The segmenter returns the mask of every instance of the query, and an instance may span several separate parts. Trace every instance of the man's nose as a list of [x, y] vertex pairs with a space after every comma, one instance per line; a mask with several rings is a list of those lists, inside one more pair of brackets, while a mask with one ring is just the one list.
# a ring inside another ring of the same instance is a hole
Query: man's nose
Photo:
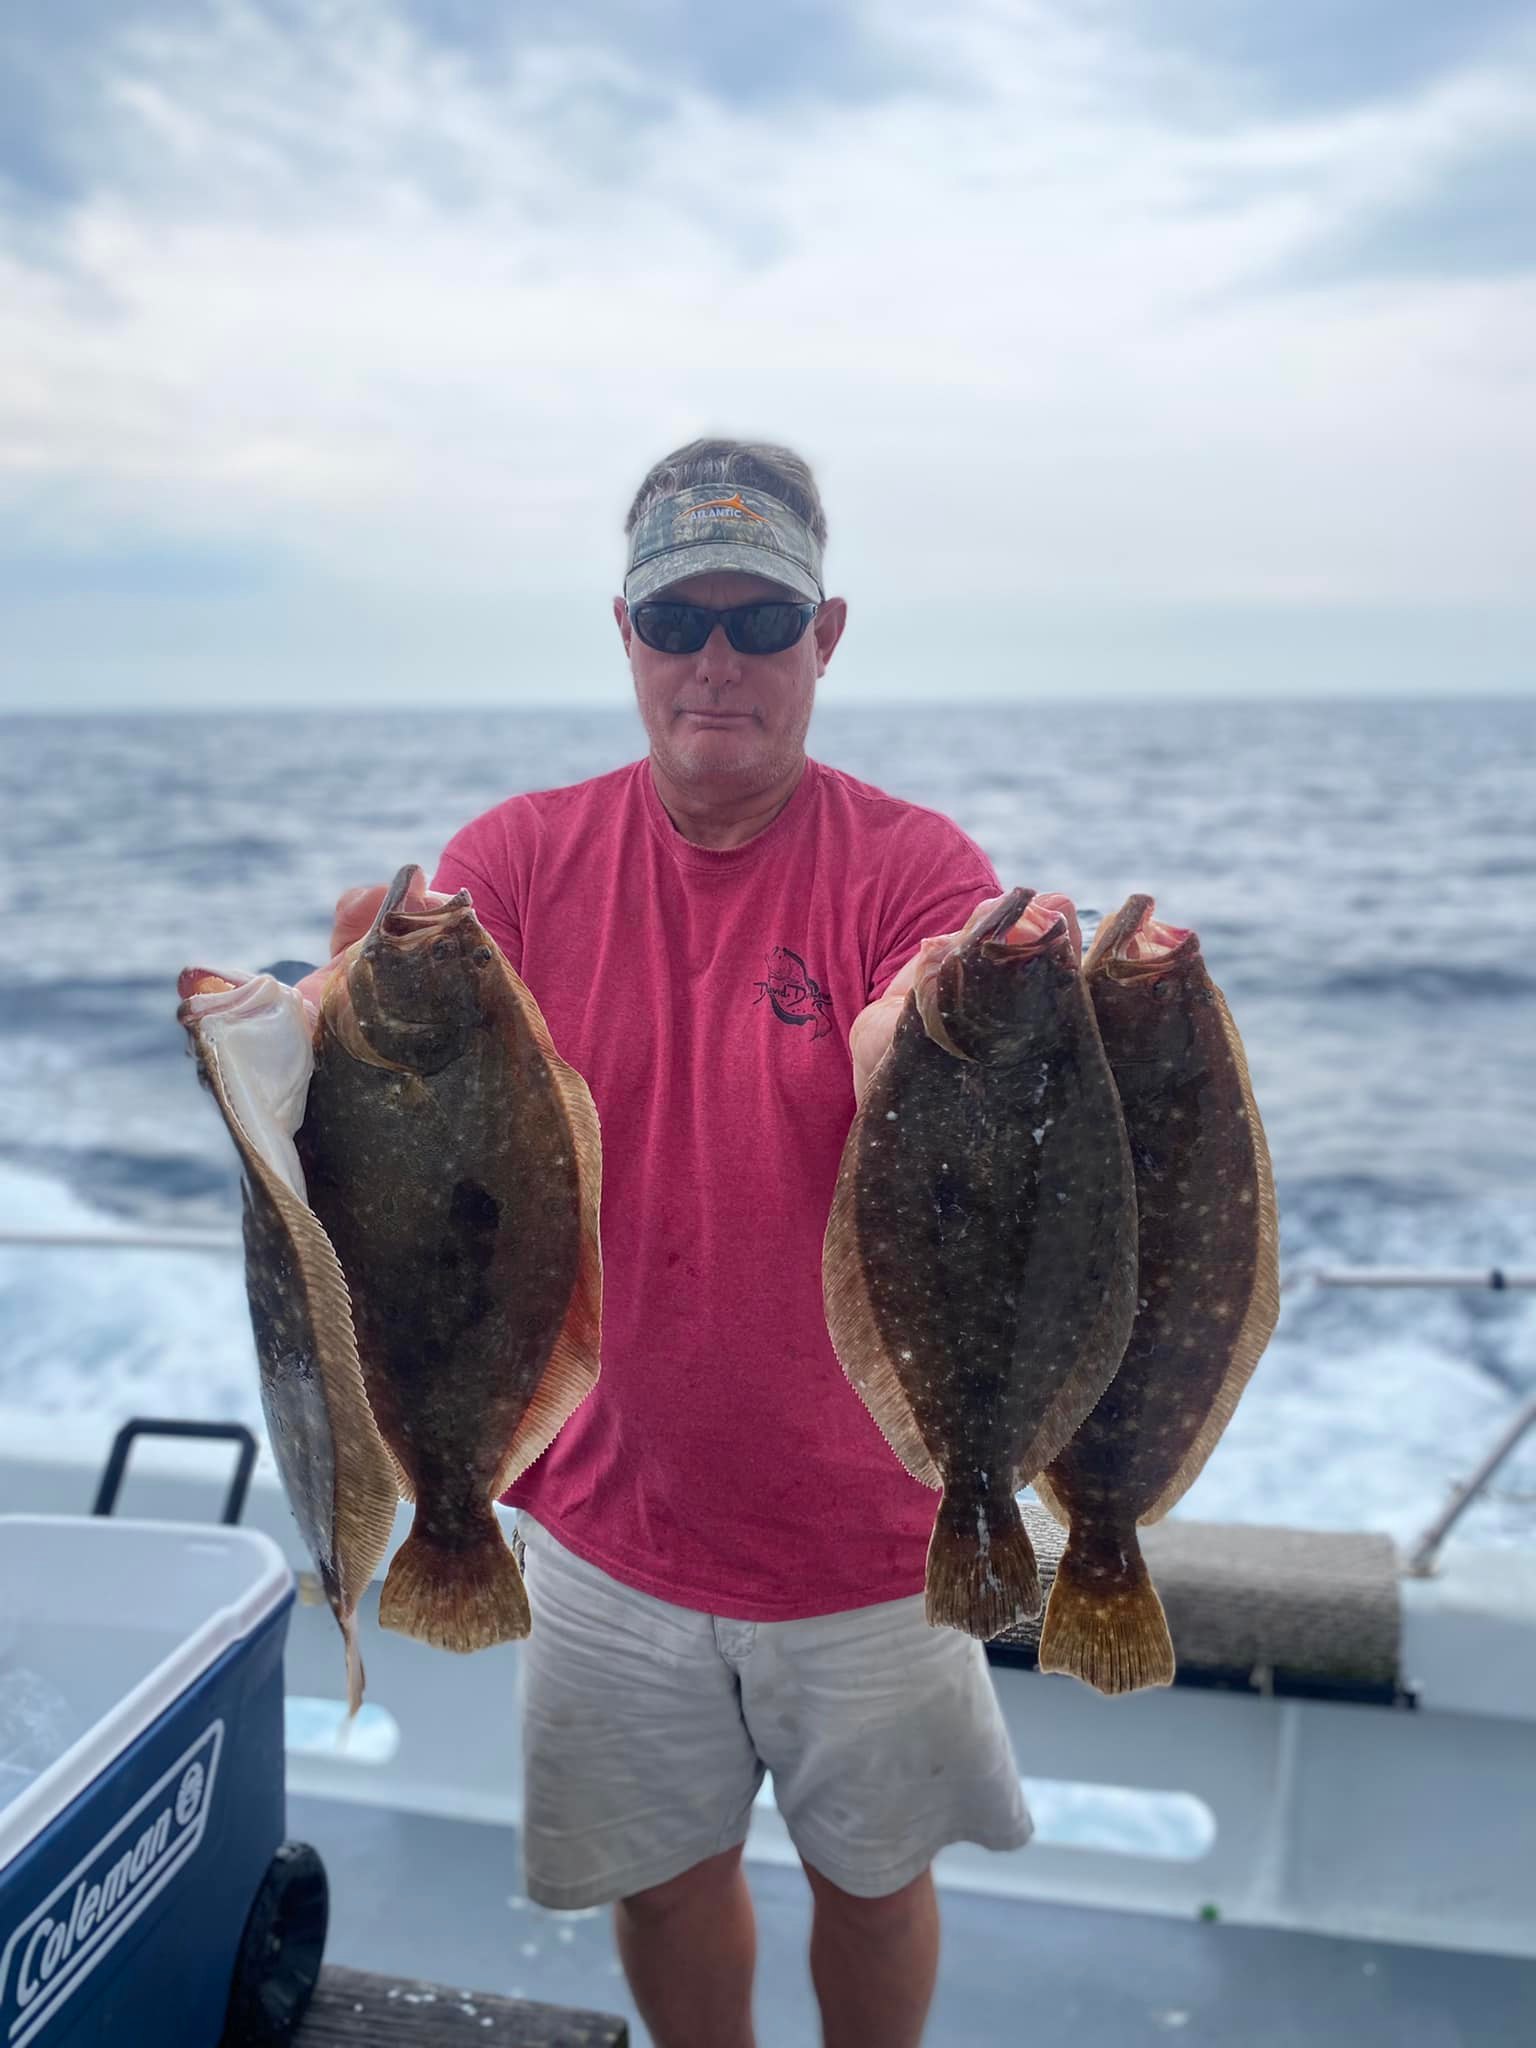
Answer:
[[712, 688], [722, 688], [739, 681], [742, 674], [742, 658], [731, 645], [722, 623], [717, 622], [697, 657], [697, 675], [700, 683]]

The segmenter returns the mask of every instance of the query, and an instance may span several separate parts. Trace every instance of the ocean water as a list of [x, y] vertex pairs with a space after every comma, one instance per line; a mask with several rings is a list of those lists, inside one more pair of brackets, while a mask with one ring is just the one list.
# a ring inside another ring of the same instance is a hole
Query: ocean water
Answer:
[[[1418, 1533], [1536, 1380], [1536, 1295], [1319, 1292], [1305, 1276], [1325, 1264], [1536, 1267], [1536, 702], [1092, 706], [839, 706], [830, 690], [811, 732], [818, 757], [955, 818], [985, 846], [1006, 882], [1068, 891], [1089, 915], [1145, 889], [1170, 921], [1196, 927], [1241, 1029], [1276, 1165], [1287, 1292], [1280, 1327], [1225, 1439], [1180, 1512], [1207, 1517]], [[417, 860], [428, 866], [457, 825], [507, 794], [600, 773], [640, 751], [633, 712], [612, 710], [352, 716], [0, 720], [0, 1229], [233, 1228], [239, 1209], [232, 1153], [173, 1022], [178, 969], [321, 959], [338, 890]], [[0, 1405], [93, 1416], [107, 1429], [133, 1412], [259, 1418], [239, 1259], [178, 1253], [0, 1248]], [[1536, 1543], [1536, 1441], [1530, 1441], [1462, 1525], [1467, 1542]]]

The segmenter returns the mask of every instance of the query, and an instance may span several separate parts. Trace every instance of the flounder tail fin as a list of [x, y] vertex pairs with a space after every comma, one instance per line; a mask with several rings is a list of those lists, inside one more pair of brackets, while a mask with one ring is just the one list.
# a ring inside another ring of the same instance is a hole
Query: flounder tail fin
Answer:
[[947, 1491], [938, 1509], [927, 1558], [925, 1612], [929, 1624], [951, 1626], [985, 1641], [1040, 1611], [1041, 1591], [1034, 1549], [1012, 1493], [1001, 1487], [985, 1502], [972, 1495], [956, 1501]]
[[1086, 1543], [1074, 1526], [1057, 1569], [1045, 1615], [1038, 1652], [1039, 1670], [1071, 1675], [1102, 1693], [1116, 1694], [1173, 1683], [1176, 1659], [1164, 1612], [1132, 1527]]
[[520, 1571], [488, 1504], [482, 1517], [463, 1530], [455, 1529], [450, 1540], [426, 1532], [419, 1507], [410, 1534], [392, 1561], [380, 1594], [380, 1625], [447, 1650], [466, 1653], [528, 1636], [531, 1625], [530, 1607]]

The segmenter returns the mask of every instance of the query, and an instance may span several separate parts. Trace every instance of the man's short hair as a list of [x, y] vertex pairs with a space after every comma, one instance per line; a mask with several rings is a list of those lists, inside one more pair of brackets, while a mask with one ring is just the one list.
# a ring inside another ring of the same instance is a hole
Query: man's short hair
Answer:
[[764, 492], [790, 508], [804, 522], [821, 546], [825, 546], [828, 528], [819, 492], [809, 465], [792, 450], [777, 444], [708, 437], [694, 440], [654, 463], [640, 486], [625, 521], [625, 534], [632, 533], [638, 519], [653, 503], [687, 489], [702, 486], [748, 487]]

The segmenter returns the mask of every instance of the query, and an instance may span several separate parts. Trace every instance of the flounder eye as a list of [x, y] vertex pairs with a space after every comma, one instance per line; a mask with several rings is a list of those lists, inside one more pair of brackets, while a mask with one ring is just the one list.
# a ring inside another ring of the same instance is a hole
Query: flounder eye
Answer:
[[432, 948], [432, 955], [435, 960], [445, 961], [453, 957], [456, 951], [456, 947], [451, 939], [444, 937], [434, 942]]
[[474, 949], [472, 957], [475, 963], [482, 965], [486, 965], [490, 963], [493, 957], [492, 949], [485, 944]]

